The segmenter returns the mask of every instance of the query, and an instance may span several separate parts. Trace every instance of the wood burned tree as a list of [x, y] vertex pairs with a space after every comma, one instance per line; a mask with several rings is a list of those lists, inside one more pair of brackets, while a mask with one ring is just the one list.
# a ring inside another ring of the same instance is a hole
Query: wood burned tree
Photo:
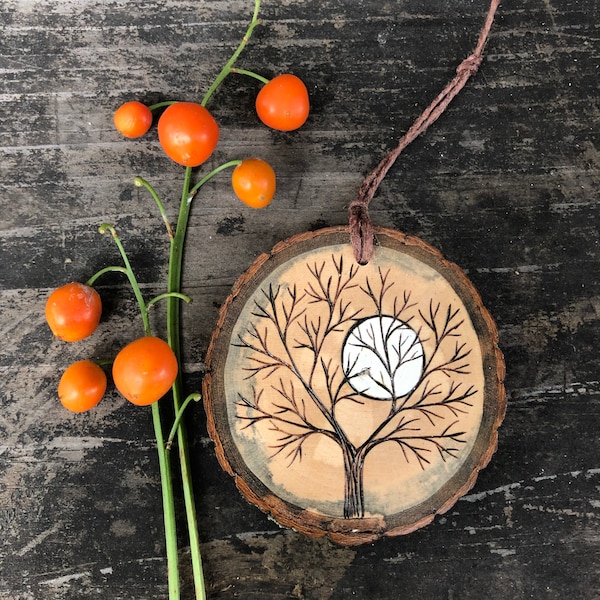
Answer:
[[[343, 517], [348, 518], [365, 517], [365, 462], [372, 451], [383, 444], [392, 444], [400, 449], [402, 459], [425, 470], [436, 460], [446, 461], [456, 459], [467, 434], [461, 427], [461, 416], [468, 413], [476, 387], [468, 382], [471, 349], [461, 333], [465, 312], [438, 298], [413, 300], [414, 293], [391, 280], [390, 271], [379, 268], [375, 277], [361, 276], [357, 264], [346, 265], [341, 255], [332, 254], [329, 260], [306, 265], [306, 278], [300, 283], [269, 285], [262, 289], [262, 298], [254, 302], [251, 321], [234, 344], [244, 349], [246, 378], [252, 382], [252, 394], [238, 394], [236, 416], [243, 424], [242, 429], [266, 424], [275, 437], [270, 447], [271, 457], [284, 456], [290, 466], [300, 466], [310, 438], [323, 435], [336, 444], [343, 458], [345, 481]], [[359, 440], [352, 436], [347, 423], [340, 419], [340, 408], [351, 404], [357, 419], [374, 403], [390, 405], [383, 418]]]

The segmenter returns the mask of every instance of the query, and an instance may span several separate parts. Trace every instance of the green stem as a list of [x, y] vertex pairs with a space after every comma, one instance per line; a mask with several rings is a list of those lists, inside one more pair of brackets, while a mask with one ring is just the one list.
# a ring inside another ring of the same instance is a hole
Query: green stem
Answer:
[[[179, 365], [182, 365], [180, 315], [180, 303], [177, 295], [181, 293], [183, 254], [192, 200], [199, 189], [210, 179], [222, 170], [240, 163], [242, 161], [231, 161], [216, 168], [198, 182], [195, 186], [191, 187], [192, 168], [186, 167], [179, 212], [175, 232], [170, 241], [167, 300], [167, 330], [168, 342], [176, 357]], [[176, 416], [173, 432], [173, 438], [176, 431], [177, 435], [184, 500], [187, 520], [196, 599], [205, 600], [206, 596], [195, 506], [191, 476], [190, 462], [186, 431], [181, 422], [181, 418], [186, 405], [195, 395], [188, 396], [182, 406], [182, 377], [180, 368], [172, 389], [174, 411]], [[203, 97], [201, 104], [205, 106], [218, 87], [231, 71], [234, 64], [250, 38], [254, 29], [259, 24], [258, 15], [261, 0], [255, 0], [254, 14], [242, 41]], [[168, 465], [167, 457], [162, 456], [163, 462]], [[169, 453], [163, 444], [162, 453]], [[169, 445], [173, 442], [169, 435]], [[165, 516], [165, 528], [167, 528], [167, 521]], [[154, 192], [155, 202], [158, 196]], [[169, 489], [173, 485], [169, 482]], [[152, 192], [151, 185], [148, 189]]]
[[127, 269], [123, 267], [117, 266], [109, 266], [100, 270], [87, 280], [86, 285], [91, 286], [98, 280], [101, 276], [110, 272], [118, 272], [123, 274], [128, 275]]
[[[152, 415], [159, 459], [159, 466], [161, 481], [166, 547], [168, 578], [169, 600], [180, 600], [180, 589], [178, 563], [178, 554], [174, 500], [171, 471], [169, 459], [170, 455], [165, 448], [164, 439], [160, 415], [159, 403], [155, 402], [152, 406]], [[93, 282], [102, 274], [113, 271], [124, 272], [128, 278], [138, 303], [143, 322], [145, 336], [151, 335], [148, 313], [148, 306], [145, 302], [138, 283], [125, 250], [114, 227], [107, 223], [103, 223], [98, 230], [103, 234], [110, 232], [121, 254], [125, 267], [108, 267], [99, 271], [89, 280]]]
[[226, 169], [241, 164], [242, 160], [233, 160], [225, 163], [217, 167], [210, 172], [206, 175], [196, 184], [189, 190], [188, 197], [188, 202], [192, 203], [191, 202], [193, 198], [200, 188], [209, 180], [217, 174]]
[[151, 185], [151, 184], [141, 177], [137, 176], [134, 180], [134, 185], [137, 187], [143, 187], [147, 189], [155, 201], [157, 205], [163, 221], [166, 227], [169, 238], [173, 238], [173, 232], [165, 209], [163, 204], [154, 188]]
[[[101, 234], [110, 233], [118, 248], [125, 266], [125, 271], [139, 306], [140, 311], [142, 318], [144, 330], [146, 335], [150, 335], [150, 326], [147, 307], [136, 278], [125, 250], [114, 227], [107, 223], [100, 225], [99, 231]], [[114, 271], [120, 269], [108, 267], [108, 269]]]
[[[223, 164], [213, 170], [191, 188], [192, 169], [187, 167], [185, 173], [177, 225], [171, 243], [169, 262], [167, 302], [167, 330], [168, 342], [175, 354], [179, 364], [181, 363], [180, 306], [182, 271], [184, 246], [192, 200], [199, 189], [214, 176], [229, 167], [239, 165], [241, 160], [234, 160]], [[172, 389], [173, 402], [176, 419], [168, 443], [169, 449], [176, 431], [177, 437], [185, 507], [188, 527], [193, 574], [197, 600], [205, 600], [206, 596], [199, 540], [197, 519], [191, 479], [191, 472], [186, 429], [180, 424], [185, 407], [195, 397], [194, 393], [182, 404], [181, 368]]]
[[148, 308], [161, 300], [171, 298], [176, 298], [185, 302], [189, 304], [192, 300], [190, 297], [184, 294], [175, 292], [170, 292], [172, 293], [166, 292], [168, 293], [162, 293], [148, 301], [147, 306]]
[[178, 547], [177, 543], [175, 509], [170, 460], [170, 454], [165, 447], [160, 412], [159, 401], [152, 404], [152, 415], [159, 459], [159, 466], [161, 481], [164, 525], [165, 531], [168, 579], [169, 600], [178, 600], [180, 596], [180, 589], [178, 563]]
[[[193, 575], [197, 600], [205, 600], [206, 596], [199, 540], [197, 519], [191, 479], [191, 472], [186, 429], [180, 425], [177, 429], [178, 446], [185, 507], [187, 520]], [[187, 230], [191, 203], [190, 187], [192, 168], [186, 167], [178, 220], [174, 237], [171, 241], [171, 247], [169, 260], [168, 293], [180, 293], [184, 243]], [[167, 327], [168, 341], [176, 356], [181, 365], [180, 316], [180, 303], [174, 296], [167, 299]], [[181, 405], [182, 389], [181, 368], [172, 389], [174, 412], [179, 415]]]
[[213, 94], [222, 82], [229, 74], [235, 62], [248, 42], [252, 34], [254, 29], [260, 22], [258, 16], [260, 5], [260, 0], [255, 0], [255, 5], [252, 20], [241, 42], [205, 94], [201, 102], [202, 106], [206, 106], [206, 105]]
[[166, 442], [165, 446], [167, 450], [171, 449], [174, 438], [177, 432], [182, 418], [185, 410], [192, 400], [198, 402], [201, 398], [201, 395], [198, 393], [191, 393], [185, 400], [181, 406], [178, 412], [174, 421], [169, 435]]
[[231, 68], [229, 72], [248, 76], [258, 80], [264, 84], [270, 83], [268, 79], [257, 73], [248, 70], [236, 68]]
[[101, 367], [106, 367], [110, 366], [114, 363], [114, 359], [98, 359], [93, 362], [95, 362]]
[[173, 105], [171, 104], [175, 104], [179, 101], [173, 100], [169, 101], [165, 101], [154, 104], [148, 107], [152, 111], [159, 109], [163, 107]]

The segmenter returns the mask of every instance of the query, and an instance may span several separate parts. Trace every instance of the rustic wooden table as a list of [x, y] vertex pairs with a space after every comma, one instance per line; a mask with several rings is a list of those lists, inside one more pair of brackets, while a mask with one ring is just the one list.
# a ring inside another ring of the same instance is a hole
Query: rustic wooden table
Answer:
[[[598, 461], [600, 306], [600, 178], [598, 81], [600, 73], [599, 4], [593, 0], [527, 0], [501, 5], [482, 67], [440, 120], [401, 156], [371, 206], [374, 223], [420, 236], [466, 270], [497, 322], [507, 366], [508, 408], [495, 457], [471, 491], [448, 512], [414, 534], [348, 548], [283, 529], [241, 498], [231, 478], [218, 466], [200, 405], [187, 414], [208, 598], [283, 599], [596, 599], [600, 598], [600, 465]], [[161, 192], [174, 218], [183, 170], [163, 156], [153, 133], [141, 141], [126, 142], [112, 129], [112, 111], [124, 100], [198, 99], [237, 44], [252, 14], [251, 1], [4, 0], [0, 6], [0, 162], [0, 319], [3, 341], [0, 351], [0, 595], [1, 599], [166, 598], [166, 569], [158, 469], [149, 410], [135, 409], [111, 388], [100, 406], [83, 416], [65, 412], [58, 402], [55, 389], [60, 372], [76, 357], [110, 355], [141, 331], [135, 304], [122, 278], [103, 279], [99, 288], [106, 310], [97, 335], [69, 346], [53, 339], [42, 312], [50, 290], [69, 280], [84, 280], [101, 267], [119, 261], [114, 245], [96, 232], [103, 221], [116, 225], [147, 293], [163, 290], [167, 258], [162, 226], [149, 196], [131, 184], [135, 174], [149, 179]], [[241, 76], [230, 76], [210, 104], [222, 127], [221, 143], [210, 165], [249, 154], [269, 159], [278, 173], [278, 196], [263, 212], [246, 208], [231, 193], [227, 176], [214, 179], [194, 202], [186, 253], [184, 288], [194, 301], [184, 309], [185, 377], [188, 389], [200, 387], [204, 357], [219, 308], [237, 277], [263, 252], [294, 233], [347, 222], [347, 208], [363, 178], [447, 82], [474, 45], [489, 3], [485, 0], [263, 2], [264, 27], [257, 29], [239, 64], [269, 76], [292, 70], [308, 83], [313, 109], [305, 128], [292, 134], [273, 133], [260, 125], [252, 109], [258, 82]]]

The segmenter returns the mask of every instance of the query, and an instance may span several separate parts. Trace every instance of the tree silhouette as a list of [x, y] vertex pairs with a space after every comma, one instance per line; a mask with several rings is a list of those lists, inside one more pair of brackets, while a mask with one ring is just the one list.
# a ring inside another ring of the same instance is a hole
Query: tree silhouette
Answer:
[[[307, 441], [314, 436], [326, 436], [338, 446], [342, 454], [345, 474], [344, 517], [352, 518], [365, 516], [364, 467], [368, 453], [382, 444], [396, 444], [407, 463], [415, 463], [424, 471], [436, 456], [445, 462], [457, 457], [466, 434], [460, 427], [461, 416], [468, 412], [471, 398], [478, 390], [463, 381], [469, 373], [471, 350], [461, 336], [462, 314], [460, 309], [433, 299], [424, 308], [411, 300], [412, 293], [391, 280], [390, 271], [379, 268], [375, 277], [357, 278], [359, 268], [354, 262], [346, 267], [342, 256], [332, 254], [331, 260], [307, 265], [307, 279], [300, 285], [279, 286], [269, 285], [261, 290], [262, 298], [254, 303], [251, 321], [234, 344], [246, 350], [246, 378], [252, 381], [252, 394], [238, 394], [236, 415], [245, 429], [265, 421], [277, 440], [271, 446], [272, 456], [285, 456], [289, 466], [302, 461]], [[386, 415], [361, 442], [352, 441], [337, 416], [337, 410], [342, 402], [353, 402], [359, 412], [369, 402], [389, 402], [390, 408]], [[364, 300], [358, 308], [357, 296]]]

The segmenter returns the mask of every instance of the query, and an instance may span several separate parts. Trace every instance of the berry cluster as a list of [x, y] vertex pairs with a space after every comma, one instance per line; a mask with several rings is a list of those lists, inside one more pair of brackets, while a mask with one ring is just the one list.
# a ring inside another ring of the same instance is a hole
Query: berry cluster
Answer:
[[[150, 299], [144, 297], [124, 247], [114, 227], [106, 222], [99, 227], [100, 233], [111, 235], [121, 255], [122, 264], [103, 268], [84, 283], [70, 282], [53, 291], [47, 301], [45, 313], [49, 328], [58, 339], [68, 342], [76, 342], [89, 336], [96, 330], [102, 315], [102, 300], [93, 286], [97, 279], [109, 272], [125, 274], [136, 298], [143, 324], [144, 335], [126, 345], [112, 361], [112, 380], [122, 396], [136, 405], [150, 405], [157, 444], [163, 499], [169, 595], [170, 600], [180, 598], [177, 538], [171, 465], [174, 458], [169, 452], [173, 443], [177, 440], [196, 599], [205, 599], [204, 584], [185, 430], [181, 426], [182, 415], [189, 402], [200, 400], [200, 394], [192, 393], [183, 399], [181, 378], [180, 303], [191, 300], [180, 291], [184, 244], [192, 200], [205, 183], [225, 169], [232, 168], [232, 188], [238, 198], [252, 208], [262, 208], [270, 203], [275, 193], [276, 177], [271, 165], [258, 158], [227, 161], [192, 183], [197, 168], [204, 164], [213, 153], [219, 141], [219, 125], [206, 105], [223, 80], [231, 73], [252, 77], [263, 84], [256, 98], [256, 110], [259, 118], [268, 127], [282, 131], [292, 131], [303, 125], [309, 116], [309, 97], [306, 86], [297, 76], [285, 73], [269, 80], [251, 71], [235, 68], [235, 63], [258, 23], [259, 0], [254, 0], [255, 5], [253, 18], [239, 46], [217, 76], [200, 102], [168, 101], [149, 106], [137, 101], [126, 102], [114, 112], [114, 123], [118, 131], [127, 138], [138, 138], [148, 133], [157, 114], [158, 141], [166, 155], [185, 169], [182, 193], [176, 225], [170, 223], [163, 202], [151, 184], [140, 177], [134, 178], [134, 185], [147, 189], [157, 206], [166, 229], [169, 245], [169, 267], [166, 291]], [[82, 412], [97, 406], [107, 388], [106, 364], [81, 359], [68, 367], [60, 379], [58, 391], [62, 404], [71, 411]], [[167, 342], [152, 334], [148, 308], [163, 299], [166, 303]], [[173, 404], [172, 420], [165, 429], [165, 416], [159, 408], [160, 401], [170, 390]]]

